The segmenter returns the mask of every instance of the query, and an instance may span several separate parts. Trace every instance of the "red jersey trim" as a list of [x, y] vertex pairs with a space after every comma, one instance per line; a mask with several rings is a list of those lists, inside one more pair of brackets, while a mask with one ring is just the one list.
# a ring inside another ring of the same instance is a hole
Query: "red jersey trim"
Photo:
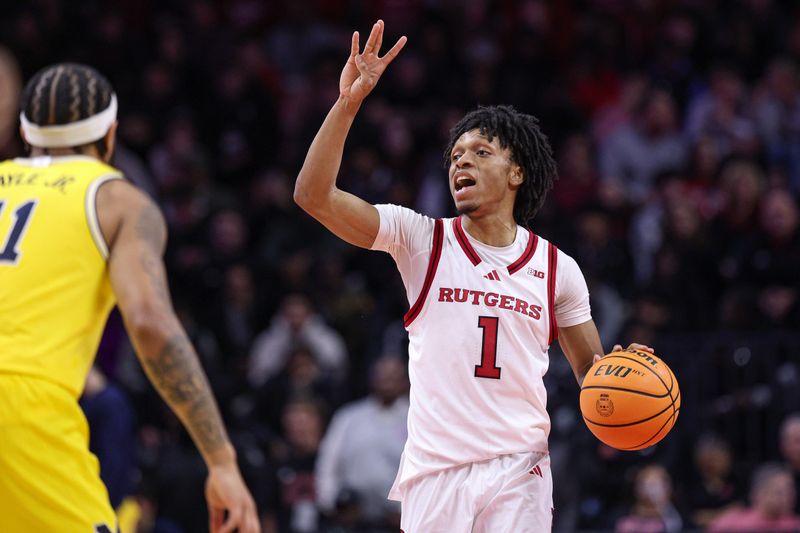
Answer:
[[550, 331], [548, 344], [552, 344], [558, 337], [557, 321], [555, 315], [555, 292], [556, 282], [557, 260], [558, 248], [550, 242], [548, 248], [548, 279], [547, 283], [548, 303], [549, 329]]
[[460, 217], [454, 218], [454, 231], [456, 239], [458, 243], [470, 261], [472, 262], [473, 266], [477, 266], [481, 261], [481, 260], [477, 253], [469, 242], [468, 238], [463, 230]]
[[422, 289], [415, 303], [409, 310], [404, 317], [404, 324], [407, 329], [410, 325], [420, 313], [423, 307], [437, 270], [443, 247], [443, 222], [440, 218], [435, 221], [435, 226], [433, 234], [432, 249], [425, 278]]
[[[482, 262], [480, 257], [471, 244], [462, 226], [461, 217], [454, 218], [453, 227], [455, 236], [458, 243], [462, 250], [473, 265], [476, 266]], [[528, 229], [529, 237], [526, 248], [521, 256], [511, 264], [507, 266], [508, 274], [513, 274], [525, 266], [534, 255], [538, 242], [538, 237]]]
[[507, 267], [509, 275], [512, 275], [524, 267], [532, 258], [536, 250], [538, 243], [538, 237], [528, 228], [529, 239], [525, 250], [519, 259]]

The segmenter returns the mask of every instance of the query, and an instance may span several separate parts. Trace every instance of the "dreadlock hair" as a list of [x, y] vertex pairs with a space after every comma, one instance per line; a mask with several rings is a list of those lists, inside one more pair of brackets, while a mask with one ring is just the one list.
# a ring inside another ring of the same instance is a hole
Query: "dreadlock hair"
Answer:
[[523, 181], [517, 192], [514, 205], [513, 214], [515, 221], [525, 227], [539, 210], [543, 204], [547, 191], [551, 189], [557, 176], [557, 168], [549, 141], [540, 128], [538, 118], [519, 112], [510, 105], [480, 107], [468, 113], [451, 130], [448, 145], [444, 153], [445, 165], [449, 167], [451, 152], [456, 142], [464, 133], [476, 129], [492, 143], [494, 136], [498, 138], [501, 147], [510, 149], [512, 161], [522, 169]]
[[[89, 66], [72, 63], [60, 63], [46, 67], [35, 74], [26, 85], [21, 100], [21, 110], [29, 121], [39, 126], [64, 125], [91, 117], [107, 108], [110, 104], [113, 92], [112, 86], [104, 76]], [[84, 145], [72, 147], [75, 152], [94, 144], [102, 156], [106, 154], [107, 148], [104, 138]]]

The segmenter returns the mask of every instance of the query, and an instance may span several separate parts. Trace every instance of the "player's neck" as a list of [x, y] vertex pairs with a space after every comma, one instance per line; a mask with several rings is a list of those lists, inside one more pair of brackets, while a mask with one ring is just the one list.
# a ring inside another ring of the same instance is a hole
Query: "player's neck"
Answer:
[[496, 247], [504, 247], [512, 244], [516, 237], [517, 225], [512, 217], [505, 217], [498, 214], [479, 217], [466, 215], [462, 216], [462, 224], [464, 229], [470, 236], [484, 244]]
[[30, 153], [30, 157], [34, 157], [49, 156], [53, 157], [66, 156], [75, 156], [77, 155], [91, 157], [101, 160], [99, 153], [95, 147], [88, 147], [85, 149], [77, 149], [69, 147], [61, 148], [47, 148], [31, 147]]

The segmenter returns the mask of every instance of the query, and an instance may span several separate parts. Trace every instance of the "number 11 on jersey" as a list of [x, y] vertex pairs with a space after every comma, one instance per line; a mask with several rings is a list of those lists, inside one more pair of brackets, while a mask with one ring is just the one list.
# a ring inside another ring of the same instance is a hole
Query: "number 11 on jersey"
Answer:
[[[4, 243], [0, 240], [0, 263], [15, 264], [19, 258], [20, 254], [18, 245], [25, 232], [31, 214], [37, 203], [35, 199], [22, 204], [13, 212], [14, 222]], [[0, 199], [0, 214], [2, 214], [5, 201]]]
[[481, 364], [475, 366], [475, 377], [494, 379], [500, 379], [501, 372], [501, 368], [496, 365], [498, 327], [499, 321], [499, 317], [493, 317], [481, 316], [479, 318], [478, 327], [483, 330], [481, 360]]

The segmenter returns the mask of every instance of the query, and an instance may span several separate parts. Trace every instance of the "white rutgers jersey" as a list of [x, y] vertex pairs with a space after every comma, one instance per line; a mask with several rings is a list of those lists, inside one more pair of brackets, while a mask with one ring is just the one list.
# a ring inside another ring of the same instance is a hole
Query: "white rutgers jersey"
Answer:
[[460, 218], [434, 220], [397, 205], [380, 205], [381, 228], [372, 248], [390, 252], [398, 266], [412, 304], [404, 319], [409, 335], [409, 374], [411, 386], [408, 435], [398, 476], [389, 497], [402, 500], [402, 485], [418, 476], [463, 464], [521, 452], [547, 452], [547, 440], [550, 428], [543, 377], [548, 368], [548, 348], [557, 335], [556, 316], [560, 326], [576, 325], [591, 320], [586, 284], [574, 260], [540, 237], [519, 226], [513, 245], [501, 248], [490, 247], [470, 238], [462, 228]]

